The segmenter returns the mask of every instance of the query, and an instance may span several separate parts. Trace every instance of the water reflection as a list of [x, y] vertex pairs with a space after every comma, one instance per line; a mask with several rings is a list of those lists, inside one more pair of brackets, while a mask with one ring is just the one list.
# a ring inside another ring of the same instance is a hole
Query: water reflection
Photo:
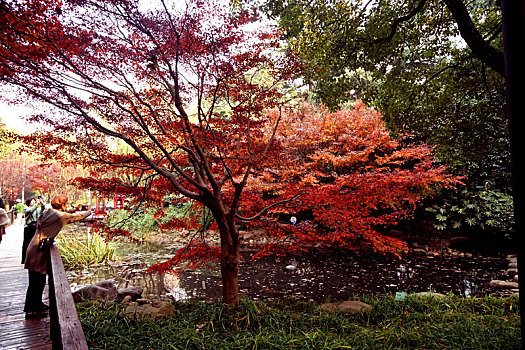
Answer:
[[473, 292], [475, 292], [475, 287], [473, 282], [468, 280], [465, 280], [463, 281], [464, 285], [464, 296], [467, 297], [471, 297]]
[[184, 300], [188, 298], [188, 294], [180, 285], [180, 276], [177, 274], [165, 274], [163, 277], [164, 285], [167, 291], [167, 294], [176, 301]]
[[411, 267], [407, 267], [403, 264], [401, 264], [397, 269], [396, 273], [398, 278], [399, 284], [404, 284], [408, 282], [412, 279], [413, 279], [415, 275], [415, 270]]

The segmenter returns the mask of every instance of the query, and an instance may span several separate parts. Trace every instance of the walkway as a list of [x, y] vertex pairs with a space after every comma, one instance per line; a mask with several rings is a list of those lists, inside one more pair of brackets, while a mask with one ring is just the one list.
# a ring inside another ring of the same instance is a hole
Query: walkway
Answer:
[[[29, 349], [48, 350], [52, 348], [51, 342], [49, 336], [49, 318], [26, 320], [23, 308], [28, 280], [27, 271], [20, 262], [21, 258], [21, 249], [23, 238], [23, 225], [15, 224], [8, 227], [0, 245], [0, 349]], [[47, 298], [47, 285], [44, 294]]]

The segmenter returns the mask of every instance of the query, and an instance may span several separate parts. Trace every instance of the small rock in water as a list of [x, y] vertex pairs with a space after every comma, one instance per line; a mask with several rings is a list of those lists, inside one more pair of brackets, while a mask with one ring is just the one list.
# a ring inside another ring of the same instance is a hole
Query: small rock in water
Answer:
[[294, 258], [291, 263], [291, 264], [286, 266], [286, 269], [291, 270], [295, 270], [297, 267], [297, 263], [295, 259], [296, 258]]
[[492, 280], [489, 285], [495, 288], [509, 288], [507, 289], [514, 288], [519, 288], [519, 284], [515, 282], [506, 281], [498, 280]]
[[143, 289], [139, 287], [128, 287], [118, 291], [117, 295], [117, 299], [122, 300], [129, 296], [132, 300], [136, 300], [142, 297]]

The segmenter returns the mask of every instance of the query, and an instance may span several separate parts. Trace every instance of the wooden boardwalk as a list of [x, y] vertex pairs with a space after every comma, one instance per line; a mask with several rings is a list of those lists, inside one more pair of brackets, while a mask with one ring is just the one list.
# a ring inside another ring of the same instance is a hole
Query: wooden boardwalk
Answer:
[[[19, 224], [13, 224], [7, 228], [6, 232], [0, 245], [0, 349], [36, 349], [40, 350], [52, 348], [50, 337], [50, 322], [49, 317], [38, 319], [32, 319], [26, 320], [23, 309], [28, 280], [28, 273], [20, 262], [21, 258], [21, 250], [23, 238], [23, 226]], [[48, 290], [47, 285], [43, 295], [47, 298]]]

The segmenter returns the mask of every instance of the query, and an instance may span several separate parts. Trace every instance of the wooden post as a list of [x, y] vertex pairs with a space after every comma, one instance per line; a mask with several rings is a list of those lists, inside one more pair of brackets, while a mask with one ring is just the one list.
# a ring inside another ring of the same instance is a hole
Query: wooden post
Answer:
[[[524, 210], [523, 206], [525, 175], [523, 168], [523, 160], [518, 153], [523, 151], [525, 144], [524, 129], [523, 125], [525, 118], [525, 100], [524, 96], [525, 70], [525, 0], [501, 0], [502, 9], [504, 49], [507, 104], [510, 137], [512, 172], [512, 186], [514, 202], [515, 230], [515, 240], [518, 253], [518, 269], [520, 284], [525, 283], [521, 277], [521, 272], [525, 270], [524, 261], [524, 231], [523, 224]], [[525, 305], [525, 294], [521, 285], [519, 289], [520, 308], [522, 311], [521, 324], [522, 339], [525, 339], [525, 319], [523, 312]]]
[[50, 258], [49, 293], [50, 305], [51, 327], [50, 331], [53, 344], [53, 349], [64, 350], [88, 350], [88, 346], [80, 322], [67, 278], [57, 246], [53, 245], [50, 250]]

